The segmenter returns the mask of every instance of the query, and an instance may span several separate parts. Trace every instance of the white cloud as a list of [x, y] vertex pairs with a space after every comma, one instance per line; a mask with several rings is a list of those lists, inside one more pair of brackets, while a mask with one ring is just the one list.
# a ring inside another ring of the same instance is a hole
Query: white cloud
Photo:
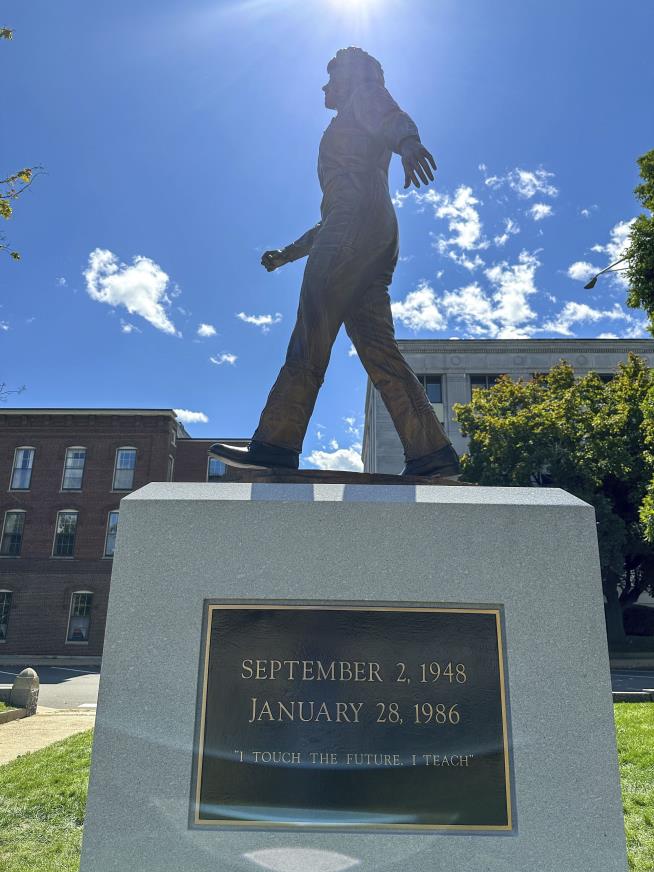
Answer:
[[335, 451], [339, 449], [339, 444], [336, 439], [331, 439], [329, 443], [329, 448], [333, 451]]
[[241, 321], [260, 327], [263, 333], [268, 333], [271, 325], [279, 323], [282, 319], [281, 313], [256, 315], [248, 315], [244, 312], [240, 312], [235, 316]]
[[553, 212], [551, 205], [543, 203], [534, 203], [528, 211], [534, 221], [540, 221], [547, 217], [551, 216]]
[[126, 334], [130, 334], [136, 332], [140, 333], [142, 331], [138, 327], [130, 322], [125, 322], [121, 317], [121, 332]]
[[358, 357], [358, 354], [353, 344], [351, 343], [347, 353], [349, 357]]
[[536, 332], [530, 323], [537, 317], [528, 302], [528, 297], [538, 292], [535, 283], [535, 271], [541, 264], [534, 255], [524, 251], [518, 256], [518, 262], [513, 264], [503, 261], [485, 270], [485, 275], [492, 287], [492, 291], [485, 290], [476, 282], [452, 291], [447, 291], [437, 297], [432, 288], [423, 281], [416, 290], [408, 294], [404, 301], [393, 303], [392, 310], [395, 318], [414, 331], [422, 330], [437, 331], [445, 329], [449, 319], [455, 319], [473, 336], [487, 336], [491, 338], [525, 338]]
[[586, 261], [577, 261], [570, 265], [567, 271], [567, 276], [574, 280], [587, 282], [592, 277], [599, 272], [600, 268]]
[[593, 212], [597, 210], [598, 208], [597, 204], [594, 204], [589, 207], [580, 209], [579, 212], [580, 215], [585, 218], [589, 218]]
[[0, 321], [0, 330], [5, 331], [5, 332], [9, 330], [10, 326], [8, 322], [4, 321]]
[[346, 431], [349, 435], [353, 436], [358, 439], [362, 438], [361, 437], [361, 427], [356, 425], [356, 417], [352, 416], [342, 418], [346, 426]]
[[554, 178], [554, 173], [549, 172], [542, 168], [534, 170], [527, 170], [520, 168], [515, 168], [503, 176], [492, 176], [485, 179], [485, 184], [492, 188], [499, 188], [506, 184], [522, 199], [530, 199], [537, 194], [550, 197], [556, 197], [559, 191], [549, 180]]
[[169, 276], [152, 259], [142, 256], [134, 257], [131, 265], [120, 262], [117, 256], [109, 250], [97, 248], [89, 254], [89, 266], [84, 272], [87, 292], [92, 299], [116, 307], [123, 306], [129, 313], [139, 315], [157, 329], [172, 335], [179, 335], [168, 315], [167, 308], [170, 304], [170, 297], [179, 292], [177, 288], [169, 289]]
[[602, 333], [598, 335], [597, 339], [617, 339], [619, 338], [617, 334], [609, 332], [605, 332], [607, 333]]
[[508, 217], [505, 221], [505, 225], [504, 232], [494, 237], [494, 242], [496, 246], [501, 247], [505, 245], [511, 235], [517, 235], [520, 231], [520, 226], [512, 219]]
[[571, 326], [580, 323], [594, 323], [605, 320], [616, 320], [632, 323], [635, 319], [621, 308], [617, 302], [611, 310], [597, 310], [584, 303], [569, 301], [555, 317], [544, 324], [542, 328], [543, 332], [554, 332], [566, 336], [575, 336]]
[[471, 272], [485, 265], [485, 262], [480, 258], [478, 254], [475, 254], [474, 259], [470, 259], [465, 253], [458, 254], [452, 250], [447, 253], [448, 255], [453, 261]]
[[535, 273], [540, 264], [535, 255], [523, 250], [519, 256], [517, 263], [500, 262], [485, 270], [485, 275], [492, 287], [491, 291], [485, 290], [476, 282], [452, 291], [447, 291], [437, 298], [433, 289], [424, 281], [402, 301], [392, 303], [393, 317], [412, 330], [440, 331], [447, 327], [449, 319], [454, 319], [464, 326], [472, 336], [486, 336], [490, 338], [526, 338], [536, 331], [531, 325], [536, 316], [527, 299], [538, 292], [535, 283]]
[[435, 218], [447, 221], [451, 236], [440, 235], [435, 244], [441, 253], [446, 253], [451, 248], [457, 248], [467, 251], [489, 247], [488, 243], [482, 236], [482, 223], [477, 206], [481, 203], [474, 195], [470, 186], [461, 185], [455, 191], [453, 195], [439, 193], [431, 189], [424, 194], [415, 194], [416, 201], [428, 203], [433, 206]]
[[626, 249], [630, 242], [631, 226], [636, 218], [631, 219], [619, 222], [611, 228], [609, 241], [604, 245], [599, 244], [593, 245], [591, 250], [598, 253], [606, 253], [608, 257], [609, 261], [613, 262], [623, 256]]
[[443, 293], [441, 301], [448, 317], [462, 322], [472, 334], [477, 336], [484, 335], [497, 336], [499, 329], [498, 325], [494, 321], [492, 301], [476, 282], [465, 287]]
[[190, 424], [201, 423], [206, 424], [209, 420], [206, 414], [202, 412], [183, 409], [173, 409], [178, 420], [185, 424]]
[[56, 282], [57, 286], [62, 287], [66, 287], [67, 285], [67, 281], [65, 277], [57, 277]]
[[[604, 244], [596, 244], [591, 247], [592, 252], [606, 255], [607, 259], [605, 266], [609, 266], [622, 258], [630, 242], [631, 227], [636, 218], [618, 222], [611, 228], [609, 241]], [[593, 265], [586, 261], [578, 261], [570, 265], [567, 273], [570, 278], [582, 281], [587, 281], [602, 269]], [[625, 273], [621, 268], [625, 264], [620, 264], [616, 270], [605, 274], [609, 278], [615, 283], [624, 288], [628, 287], [628, 280]]]
[[521, 251], [517, 263], [511, 264], [504, 261], [486, 270], [486, 276], [495, 288], [492, 298], [493, 302], [493, 320], [498, 326], [497, 338], [520, 338], [529, 334], [530, 330], [524, 325], [535, 318], [535, 314], [527, 301], [529, 297], [537, 293], [535, 282], [535, 273], [540, 264], [536, 256], [526, 251]]
[[221, 365], [225, 364], [234, 365], [238, 359], [236, 355], [228, 352], [223, 352], [216, 356], [210, 356], [209, 361], [216, 365]]
[[321, 450], [314, 450], [306, 458], [307, 462], [320, 469], [331, 470], [338, 470], [359, 472], [363, 472], [363, 463], [360, 456], [361, 446], [359, 443], [355, 443], [348, 448], [339, 448], [330, 452]]
[[391, 306], [393, 317], [413, 331], [424, 330], [436, 331], [445, 328], [446, 320], [437, 307], [434, 291], [427, 282], [422, 281], [416, 290], [409, 292], [404, 301], [393, 302]]
[[197, 335], [201, 337], [211, 337], [216, 335], [216, 330], [214, 326], [210, 324], [200, 323], [197, 329]]

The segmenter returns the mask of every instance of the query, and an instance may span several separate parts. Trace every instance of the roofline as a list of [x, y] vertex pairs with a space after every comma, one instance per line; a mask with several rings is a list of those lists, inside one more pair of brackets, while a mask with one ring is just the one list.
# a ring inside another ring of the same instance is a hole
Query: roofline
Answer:
[[456, 348], [471, 347], [488, 347], [499, 348], [551, 346], [557, 347], [574, 346], [592, 346], [610, 349], [616, 349], [626, 346], [645, 346], [649, 348], [654, 348], [654, 338], [620, 338], [616, 339], [576, 338], [503, 339], [443, 339], [397, 339], [398, 346], [410, 348], [415, 346], [438, 347], [446, 348], [454, 353]]
[[0, 405], [0, 414], [20, 415], [22, 414], [77, 415], [135, 415], [154, 416], [167, 415], [177, 420], [177, 417], [172, 409], [148, 409], [110, 408], [51, 408], [47, 407], [37, 408], [4, 408]]
[[247, 443], [251, 441], [251, 437], [195, 437], [190, 435], [186, 437], [178, 437], [178, 443], [187, 441], [196, 443], [201, 442], [208, 442], [213, 443], [217, 442], [236, 443]]

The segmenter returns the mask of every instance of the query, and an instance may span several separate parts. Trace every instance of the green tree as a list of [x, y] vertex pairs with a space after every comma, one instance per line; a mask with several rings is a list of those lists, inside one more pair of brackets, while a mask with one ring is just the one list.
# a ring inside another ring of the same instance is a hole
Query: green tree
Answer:
[[[4, 178], [0, 178], [0, 217], [8, 221], [13, 213], [13, 203], [31, 184], [38, 168], [28, 167], [11, 174]], [[16, 250], [11, 250], [5, 239], [4, 235], [0, 234], [0, 253], [7, 251], [12, 259], [19, 260], [21, 255]], [[14, 31], [6, 27], [0, 27], [0, 39], [9, 40], [13, 39]]]
[[612, 641], [623, 639], [622, 609], [636, 602], [643, 591], [654, 592], [654, 546], [646, 534], [646, 526], [640, 514], [648, 496], [652, 476], [653, 455], [642, 451], [647, 424], [646, 407], [651, 402], [651, 446], [654, 450], [654, 374], [643, 359], [631, 354], [612, 380], [604, 383], [595, 372], [576, 380], [572, 367], [563, 360], [547, 373], [525, 382], [504, 376], [491, 389], [474, 391], [471, 403], [454, 407], [463, 435], [469, 438], [469, 453], [462, 458], [463, 479], [485, 485], [542, 486], [560, 487], [593, 505], [596, 511], [603, 588], [607, 601], [607, 627]]
[[649, 316], [649, 330], [654, 334], [654, 148], [638, 159], [642, 183], [637, 186], [634, 192], [641, 203], [650, 214], [641, 213], [636, 219], [632, 226], [629, 245], [625, 253], [627, 260], [627, 274], [630, 285], [627, 301], [629, 306], [636, 308], [643, 308]]

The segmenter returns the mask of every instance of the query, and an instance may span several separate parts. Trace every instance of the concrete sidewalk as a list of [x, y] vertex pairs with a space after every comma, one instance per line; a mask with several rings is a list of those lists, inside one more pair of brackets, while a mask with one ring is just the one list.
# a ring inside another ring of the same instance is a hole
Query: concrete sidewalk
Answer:
[[11, 722], [0, 726], [0, 766], [22, 755], [33, 752], [74, 734], [93, 728], [95, 723], [95, 710], [75, 710], [55, 709], [39, 706], [36, 715]]

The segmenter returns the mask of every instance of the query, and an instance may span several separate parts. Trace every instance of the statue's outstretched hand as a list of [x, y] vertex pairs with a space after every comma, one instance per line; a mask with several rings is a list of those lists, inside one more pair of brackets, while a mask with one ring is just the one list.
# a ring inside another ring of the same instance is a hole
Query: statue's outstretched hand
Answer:
[[261, 259], [261, 263], [269, 273], [288, 263], [288, 261], [282, 250], [270, 250], [264, 253]]
[[417, 137], [410, 137], [401, 142], [401, 158], [405, 174], [405, 180], [404, 189], [409, 188], [412, 182], [419, 189], [421, 180], [425, 186], [435, 179], [432, 170], [436, 171], [436, 164], [432, 155], [421, 143]]

